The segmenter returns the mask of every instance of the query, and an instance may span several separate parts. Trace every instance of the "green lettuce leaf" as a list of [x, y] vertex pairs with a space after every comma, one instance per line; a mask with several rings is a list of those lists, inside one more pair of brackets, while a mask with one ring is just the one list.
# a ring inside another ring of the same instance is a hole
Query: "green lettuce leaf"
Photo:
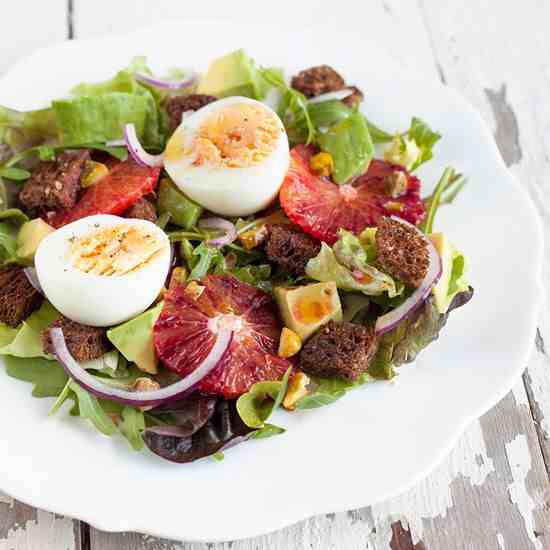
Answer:
[[333, 180], [337, 183], [342, 184], [366, 170], [373, 156], [374, 149], [365, 117], [357, 111], [347, 118], [335, 124], [326, 132], [319, 135], [318, 142], [323, 151], [330, 153], [334, 161]]
[[54, 113], [50, 108], [26, 112], [20, 112], [0, 106], [0, 145], [4, 145], [8, 151], [8, 156], [57, 137], [57, 130]]
[[[359, 244], [356, 257], [352, 251], [356, 249], [357, 238], [350, 233], [336, 242], [334, 249], [322, 242], [321, 252], [314, 258], [310, 259], [306, 266], [306, 275], [312, 279], [322, 282], [334, 281], [339, 289], [350, 291], [358, 291], [368, 295], [379, 295], [386, 291], [390, 297], [399, 295], [403, 287], [397, 288], [395, 281], [389, 276], [381, 272], [373, 266], [366, 263], [366, 253]], [[362, 279], [354, 277], [352, 271], [359, 271], [364, 274]]]
[[7, 222], [0, 222], [0, 264], [8, 263], [17, 261], [17, 256], [16, 252], [17, 248], [16, 239], [16, 232], [13, 226]]
[[434, 146], [442, 137], [439, 133], [432, 130], [427, 123], [416, 117], [413, 117], [408, 132], [409, 139], [413, 140], [419, 150], [417, 158], [411, 167], [411, 170], [414, 170], [424, 163], [430, 160], [433, 156], [432, 150]]
[[118, 92], [114, 92], [98, 96], [84, 96], [71, 99], [54, 101], [52, 105], [58, 126], [62, 144], [103, 142], [121, 138], [124, 125], [131, 122], [135, 125], [137, 134], [140, 140], [148, 145], [154, 145], [145, 140], [147, 118], [148, 100], [144, 96]]
[[27, 318], [16, 330], [15, 334], [11, 331], [15, 330], [0, 324], [0, 334], [6, 334], [6, 329], [14, 336], [13, 340], [0, 348], [0, 355], [9, 355], [24, 358], [42, 357], [47, 358], [51, 358], [43, 350], [41, 338], [41, 332], [60, 316], [59, 312], [45, 300], [41, 307]]
[[395, 376], [395, 368], [415, 360], [421, 351], [438, 338], [440, 332], [445, 325], [451, 311], [467, 303], [473, 297], [473, 290], [470, 286], [466, 291], [460, 292], [455, 295], [446, 313], [440, 315], [433, 296], [428, 299], [413, 317], [404, 320], [391, 331], [387, 333], [380, 339], [378, 351], [368, 371], [372, 378], [389, 379]]
[[68, 378], [63, 368], [58, 362], [41, 358], [21, 358], [10, 356], [6, 356], [3, 361], [5, 365], [8, 376], [23, 381], [33, 383], [33, 388], [32, 395], [37, 398], [50, 397], [57, 397], [63, 390], [67, 382]]
[[274, 410], [279, 407], [285, 397], [288, 385], [288, 381], [291, 370], [291, 366], [280, 381], [275, 381], [259, 382], [253, 385], [248, 392], [240, 396], [237, 402], [237, 410], [240, 417], [247, 426], [253, 428], [262, 428]]

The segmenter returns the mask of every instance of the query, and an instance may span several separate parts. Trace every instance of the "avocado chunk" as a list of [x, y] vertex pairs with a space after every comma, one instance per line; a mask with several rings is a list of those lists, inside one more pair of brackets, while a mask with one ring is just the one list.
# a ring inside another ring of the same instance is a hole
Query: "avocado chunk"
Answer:
[[429, 237], [440, 256], [442, 264], [442, 271], [439, 280], [432, 290], [437, 310], [441, 313], [446, 313], [449, 304], [448, 293], [453, 265], [454, 248], [447, 237], [442, 233], [431, 233]]
[[274, 291], [275, 297], [279, 307], [281, 316], [286, 326], [297, 334], [303, 341], [313, 334], [318, 328], [332, 320], [342, 322], [342, 310], [340, 300], [335, 282], [328, 282], [309, 284], [304, 286], [287, 288], [278, 286]]
[[122, 354], [128, 361], [134, 362], [139, 369], [150, 374], [156, 374], [158, 371], [158, 361], [155, 353], [153, 341], [153, 326], [161, 312], [163, 303], [159, 303], [157, 306], [126, 322], [118, 326], [107, 331], [107, 337], [111, 342]]
[[253, 60], [249, 57], [243, 49], [239, 49], [213, 61], [210, 65], [208, 70], [199, 83], [197, 93], [202, 94], [211, 95], [220, 98], [232, 96], [243, 96], [257, 99], [261, 99], [265, 94], [265, 86]]
[[42, 240], [48, 235], [54, 231], [54, 228], [49, 225], [40, 218], [36, 218], [22, 225], [17, 236], [17, 254], [21, 259], [28, 260], [33, 260], [35, 253]]

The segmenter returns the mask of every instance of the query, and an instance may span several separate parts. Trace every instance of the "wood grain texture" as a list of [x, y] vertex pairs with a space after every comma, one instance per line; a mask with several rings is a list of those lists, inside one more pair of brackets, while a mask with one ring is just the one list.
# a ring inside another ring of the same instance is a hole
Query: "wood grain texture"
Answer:
[[[550, 392], [549, 361], [545, 341], [550, 346], [550, 301], [547, 297], [532, 355], [523, 379], [505, 399], [468, 429], [448, 458], [428, 478], [403, 495], [369, 508], [317, 517], [264, 537], [221, 544], [178, 543], [130, 533], [111, 534], [80, 528], [79, 523], [22, 505], [0, 495], [0, 550], [116, 550], [296, 550], [303, 549], [434, 550], [550, 549], [550, 489], [546, 465], [550, 464]], [[368, 4], [368, 34], [406, 64], [458, 88], [480, 111], [492, 128], [505, 161], [534, 198], [548, 234], [550, 226], [549, 204], [550, 98], [550, 40], [546, 26], [550, 18], [550, 6], [544, 1], [526, 0], [520, 4], [486, 0], [476, 2], [476, 9], [465, 9], [463, 2], [374, 0]], [[0, 38], [3, 54], [0, 69], [39, 46], [61, 40], [72, 30], [76, 37], [88, 37], [129, 30], [169, 17], [206, 17], [231, 18], [252, 23], [263, 19], [263, 13], [251, 9], [248, 1], [193, 3], [164, 0], [117, 0], [70, 0], [74, 12], [72, 21], [67, 20], [68, 0], [18, 0], [10, 3], [9, 18], [14, 24]], [[330, 10], [335, 26], [365, 25], [365, 18], [348, 18], [356, 2], [341, 2], [337, 14], [329, 0], [312, 3], [281, 0], [276, 11], [281, 14], [293, 13], [293, 22], [325, 21]], [[545, 265], [546, 281], [550, 272], [548, 253]], [[22, 24], [33, 30], [21, 35]]]

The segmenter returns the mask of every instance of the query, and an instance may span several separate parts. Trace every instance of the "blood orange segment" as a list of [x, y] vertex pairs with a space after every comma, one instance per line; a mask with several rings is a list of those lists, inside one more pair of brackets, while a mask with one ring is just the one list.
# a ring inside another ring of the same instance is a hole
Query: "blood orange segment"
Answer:
[[132, 160], [117, 163], [105, 177], [86, 191], [75, 206], [70, 210], [57, 213], [47, 222], [57, 228], [87, 216], [98, 214], [121, 214], [143, 196], [153, 192], [156, 187], [161, 168], [142, 167]]
[[[373, 160], [366, 173], [351, 184], [337, 185], [327, 179], [321, 178], [311, 171], [309, 162], [313, 151], [301, 145], [295, 147], [291, 152], [291, 164], [280, 192], [280, 202], [285, 212], [290, 219], [308, 233], [331, 244], [337, 240], [338, 229], [342, 228], [357, 234], [367, 227], [376, 226], [380, 217], [392, 215], [400, 217], [416, 225], [424, 218], [425, 206], [420, 196], [420, 181], [401, 167], [379, 160]], [[397, 197], [392, 197], [388, 194], [386, 178], [396, 171], [402, 171], [407, 177], [407, 186], [403, 194]]]
[[290, 365], [289, 361], [277, 356], [281, 327], [272, 298], [266, 293], [231, 276], [225, 275], [209, 275], [200, 281], [177, 285], [171, 288], [165, 300], [163, 309], [154, 327], [154, 344], [158, 356], [165, 366], [183, 376], [192, 372], [206, 357], [214, 344], [216, 332], [222, 324], [233, 329], [234, 337], [229, 349], [216, 369], [201, 381], [197, 388], [205, 393], [221, 395], [227, 398], [235, 398], [248, 391], [253, 384], [260, 381], [281, 379]]

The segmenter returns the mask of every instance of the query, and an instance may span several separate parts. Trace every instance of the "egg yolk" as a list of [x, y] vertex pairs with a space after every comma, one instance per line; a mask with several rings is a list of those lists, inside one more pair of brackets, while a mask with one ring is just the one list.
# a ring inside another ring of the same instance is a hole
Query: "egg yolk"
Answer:
[[72, 266], [86, 273], [105, 276], [118, 276], [137, 271], [147, 265], [163, 248], [166, 244], [156, 234], [142, 227], [125, 224], [121, 224], [112, 227], [102, 228], [83, 236], [79, 238], [73, 237], [69, 239], [70, 244], [69, 259]]
[[208, 116], [199, 128], [192, 143], [191, 150], [186, 152], [195, 156], [194, 165], [199, 166], [205, 163], [219, 167], [240, 168], [262, 163], [276, 148], [278, 139], [283, 130], [275, 114], [257, 105], [243, 103], [230, 105]]

